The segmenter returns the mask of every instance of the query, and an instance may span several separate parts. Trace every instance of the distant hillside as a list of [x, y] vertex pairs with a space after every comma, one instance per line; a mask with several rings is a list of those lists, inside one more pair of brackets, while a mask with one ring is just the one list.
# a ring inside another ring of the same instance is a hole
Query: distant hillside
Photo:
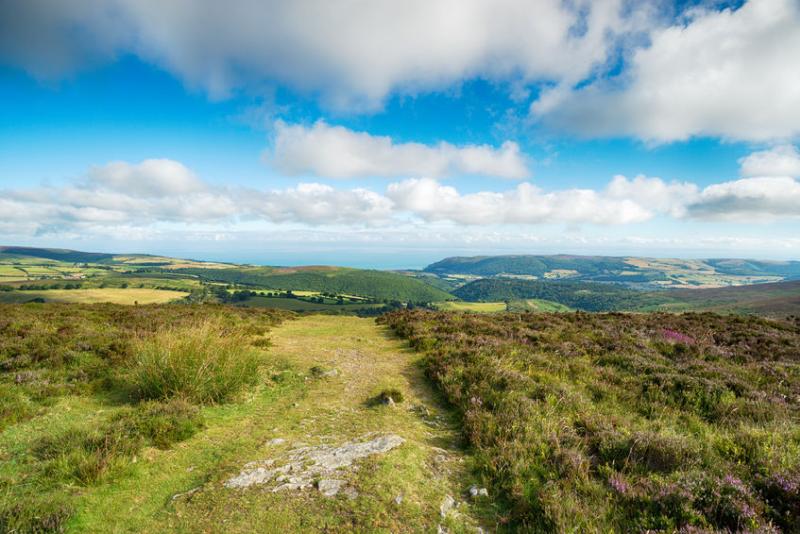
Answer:
[[800, 314], [800, 281], [795, 281], [722, 288], [686, 290], [671, 290], [663, 292], [662, 298], [668, 297], [671, 301], [656, 306], [655, 309], [666, 311], [711, 311], [725, 313], [749, 313], [765, 315], [783, 315]]
[[419, 303], [452, 300], [452, 295], [419, 279], [394, 272], [356, 269], [327, 266], [289, 267], [259, 267], [248, 265], [225, 264], [138, 254], [119, 255], [81, 252], [72, 250], [23, 247], [0, 247], [0, 289], [20, 289], [37, 290], [58, 289], [69, 281], [70, 289], [79, 284], [83, 289], [106, 287], [122, 288], [131, 286], [163, 289], [196, 290], [202, 285], [218, 287], [220, 283], [242, 285], [249, 288], [326, 293], [336, 295], [349, 295], [370, 299]]
[[113, 254], [80, 252], [66, 249], [55, 249], [24, 247], [20, 247], [0, 246], [0, 254], [10, 256], [33, 257], [72, 263], [84, 263], [88, 262], [95, 263], [105, 262], [113, 259]]
[[471, 282], [455, 290], [453, 294], [464, 301], [477, 302], [515, 301], [519, 300], [536, 299], [557, 303], [574, 309], [593, 312], [618, 310], [638, 308], [647, 304], [657, 304], [652, 299], [651, 294], [627, 288], [619, 285], [576, 281], [548, 281], [493, 278], [486, 278]]
[[641, 291], [614, 284], [574, 281], [547, 281], [500, 278], [487, 278], [471, 282], [454, 291], [455, 296], [469, 302], [490, 302], [540, 299], [555, 302], [575, 309], [594, 312], [608, 311], [711, 311], [726, 313], [749, 313], [765, 315], [783, 315], [800, 314], [800, 281], [793, 281], [721, 288], [699, 289], [674, 289], [655, 291]]
[[687, 260], [628, 257], [584, 256], [558, 255], [552, 256], [517, 255], [505, 256], [451, 257], [429, 265], [423, 271], [441, 276], [510, 277], [541, 279], [561, 279], [603, 282], [614, 282], [640, 288], [690, 287], [719, 287], [800, 279], [800, 261], [769, 261], [734, 259]]
[[194, 275], [206, 280], [284, 290], [303, 290], [338, 293], [364, 296], [382, 300], [397, 300], [405, 302], [431, 302], [452, 299], [451, 295], [437, 288], [416, 279], [392, 272], [329, 267], [320, 267], [297, 269], [280, 269], [268, 267], [234, 269], [179, 269], [178, 272]]

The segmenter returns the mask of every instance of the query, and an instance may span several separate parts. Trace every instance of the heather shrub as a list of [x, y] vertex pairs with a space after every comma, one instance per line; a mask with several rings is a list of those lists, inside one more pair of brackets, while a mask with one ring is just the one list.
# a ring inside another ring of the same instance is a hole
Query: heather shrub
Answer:
[[474, 467], [489, 483], [501, 516], [501, 530], [533, 532], [642, 532], [647, 531], [796, 532], [799, 523], [796, 470], [800, 460], [800, 332], [797, 323], [708, 314], [554, 314], [512, 313], [487, 315], [415, 311], [397, 311], [380, 319], [424, 354], [425, 371], [462, 415], [464, 436], [474, 449]]

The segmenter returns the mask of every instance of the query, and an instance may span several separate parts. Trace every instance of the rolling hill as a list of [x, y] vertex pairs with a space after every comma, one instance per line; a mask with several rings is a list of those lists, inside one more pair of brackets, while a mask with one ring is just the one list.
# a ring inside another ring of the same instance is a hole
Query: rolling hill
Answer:
[[[452, 295], [419, 279], [394, 272], [323, 266], [293, 267], [275, 267], [229, 264], [138, 254], [112, 254], [26, 247], [0, 247], [0, 290], [31, 291], [64, 290], [85, 290], [100, 288], [147, 288], [168, 291], [191, 291], [228, 285], [252, 289], [266, 289], [286, 291], [323, 293], [334, 296], [352, 296], [377, 301], [393, 301], [423, 303], [452, 300]], [[6, 295], [8, 301], [19, 301], [14, 296]]]
[[494, 277], [605, 282], [613, 282], [643, 289], [675, 287], [719, 287], [800, 279], [800, 261], [770, 261], [735, 259], [714, 259], [696, 260], [623, 257], [556, 255], [552, 256], [530, 255], [509, 256], [484, 256], [447, 258], [426, 267], [424, 272], [446, 278], [452, 276], [483, 277]]
[[617, 284], [606, 284], [594, 282], [525, 280], [504, 278], [486, 278], [473, 281], [455, 290], [454, 295], [467, 302], [510, 302], [528, 299], [537, 299], [553, 302], [579, 310], [593, 312], [616, 311], [670, 311], [674, 312], [695, 311], [712, 311], [722, 313], [740, 313], [766, 315], [779, 315], [800, 314], [800, 280], [719, 288], [691, 289], [671, 289], [655, 291], [640, 291]]
[[233, 269], [179, 269], [177, 272], [199, 277], [204, 280], [287, 291], [300, 289], [312, 291], [363, 296], [379, 300], [397, 300], [405, 302], [433, 302], [453, 299], [449, 293], [416, 279], [393, 272], [322, 266], [298, 268], [248, 267]]

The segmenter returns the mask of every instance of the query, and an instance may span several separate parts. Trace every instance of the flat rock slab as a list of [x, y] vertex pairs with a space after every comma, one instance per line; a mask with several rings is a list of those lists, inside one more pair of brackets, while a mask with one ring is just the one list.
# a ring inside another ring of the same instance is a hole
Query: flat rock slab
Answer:
[[264, 461], [247, 463], [239, 474], [225, 482], [227, 488], [245, 488], [256, 485], [274, 484], [272, 491], [298, 490], [314, 487], [314, 480], [319, 480], [318, 489], [325, 495], [332, 496], [338, 493], [346, 483], [333, 477], [336, 473], [344, 471], [357, 461], [372, 455], [385, 453], [401, 445], [405, 440], [398, 435], [388, 434], [366, 440], [368, 436], [336, 446], [326, 445], [297, 447], [287, 452], [284, 458], [269, 459]]

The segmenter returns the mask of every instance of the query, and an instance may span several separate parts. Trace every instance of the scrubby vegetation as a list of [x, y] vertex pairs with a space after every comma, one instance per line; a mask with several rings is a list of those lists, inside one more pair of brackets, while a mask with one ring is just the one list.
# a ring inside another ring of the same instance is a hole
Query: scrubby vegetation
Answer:
[[530, 532], [626, 532], [665, 531], [796, 532], [800, 523], [800, 322], [702, 314], [518, 314], [484, 315], [417, 311], [393, 312], [382, 320], [426, 355], [426, 371], [462, 414], [465, 437], [475, 450], [476, 468], [496, 497], [508, 529]]
[[[202, 405], [235, 400], [237, 394], [258, 379], [258, 367], [269, 362], [263, 350], [269, 328], [291, 315], [280, 311], [212, 306], [159, 305], [151, 306], [26, 304], [22, 305], [0, 305], [0, 436], [4, 436], [0, 448], [0, 532], [62, 532], [83, 489], [105, 483], [131, 466], [146, 447], [166, 449], [203, 429]], [[65, 406], [96, 406], [95, 410], [72, 418]], [[54, 421], [58, 424], [36, 425], [37, 420]]]

